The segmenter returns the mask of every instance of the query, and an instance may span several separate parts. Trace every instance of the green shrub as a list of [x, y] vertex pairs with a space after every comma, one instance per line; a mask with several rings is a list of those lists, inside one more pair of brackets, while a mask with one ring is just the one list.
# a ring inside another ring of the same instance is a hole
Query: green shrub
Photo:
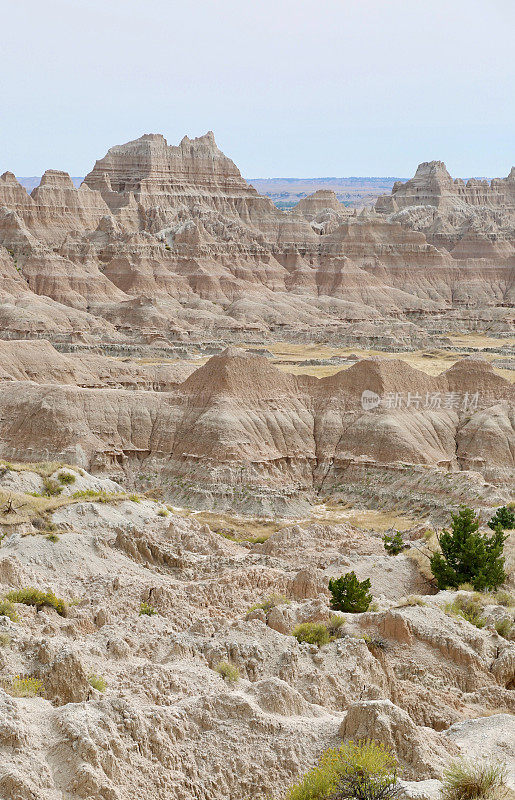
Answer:
[[95, 689], [102, 693], [106, 690], [107, 686], [106, 682], [102, 677], [95, 674], [90, 674], [88, 677], [88, 681], [91, 686]]
[[498, 525], [504, 530], [510, 530], [515, 528], [515, 512], [510, 508], [505, 506], [497, 509], [495, 514], [488, 523], [488, 526], [495, 531]]
[[18, 622], [18, 617], [14, 605], [9, 600], [0, 600], [0, 616], [5, 616], [9, 618], [13, 622]]
[[474, 514], [473, 510], [465, 506], [461, 506], [458, 514], [452, 514], [451, 532], [445, 530], [439, 538], [441, 552], [434, 553], [430, 560], [431, 568], [439, 589], [456, 588], [464, 583], [470, 583], [477, 591], [494, 590], [505, 581], [503, 549], [506, 538], [501, 526], [497, 525], [491, 536], [479, 533], [480, 518]]
[[5, 690], [14, 697], [23, 698], [30, 698], [44, 694], [44, 685], [41, 680], [30, 676], [22, 676], [18, 675], [11, 679], [9, 683], [4, 684]]
[[511, 634], [513, 626], [513, 621], [508, 618], [505, 618], [496, 622], [495, 623], [495, 629], [498, 634], [504, 638], [507, 639], [511, 638]]
[[323, 623], [311, 623], [307, 622], [297, 625], [292, 631], [292, 635], [296, 638], [299, 643], [304, 642], [316, 645], [320, 647], [330, 642], [330, 638], [327, 626]]
[[504, 764], [493, 761], [468, 761], [465, 757], [451, 762], [444, 771], [441, 791], [443, 800], [493, 800], [501, 795], [506, 779], [506, 768]]
[[65, 601], [57, 597], [52, 591], [44, 592], [38, 589], [31, 587], [23, 589], [13, 590], [7, 594], [6, 599], [12, 603], [17, 603], [35, 606], [39, 612], [45, 606], [53, 608], [62, 616], [66, 616], [67, 606]]
[[406, 547], [400, 532], [396, 532], [395, 534], [391, 535], [385, 533], [383, 537], [383, 541], [384, 547], [386, 551], [389, 555], [396, 555], [403, 551]]
[[226, 681], [230, 683], [236, 683], [239, 679], [239, 673], [238, 669], [235, 665], [228, 661], [220, 661], [213, 669]]
[[451, 603], [446, 604], [445, 609], [446, 613], [462, 618], [480, 629], [486, 626], [486, 620], [482, 617], [483, 609], [480, 596], [475, 595], [471, 597], [459, 594]]
[[60, 538], [57, 534], [52, 532], [47, 535], [46, 538], [53, 543], [55, 543], [60, 540], [58, 539]]
[[139, 615], [141, 616], [143, 615], [150, 616], [157, 615], [158, 613], [155, 608], [146, 602], [142, 602], [140, 605]]
[[42, 478], [44, 490], [43, 494], [47, 496], [57, 496], [61, 494], [63, 489], [58, 481], [50, 477], [44, 477]]
[[141, 503], [141, 498], [136, 494], [130, 494], [128, 497], [129, 500], [136, 503]]
[[383, 745], [370, 740], [364, 740], [356, 743], [349, 741], [342, 744], [339, 749], [333, 749], [326, 751], [315, 767], [305, 774], [299, 783], [290, 788], [284, 800], [345, 800], [345, 798], [359, 798], [359, 800], [392, 800], [398, 795], [397, 763], [392, 753]]
[[354, 571], [351, 571], [336, 579], [329, 580], [329, 589], [332, 595], [331, 608], [338, 611], [358, 613], [367, 611], [372, 601], [372, 596], [369, 591], [371, 584], [370, 578], [363, 581], [358, 580]]
[[169, 514], [168, 510], [165, 508], [161, 508], [157, 511], [157, 515], [161, 516], [162, 517], [167, 517]]
[[57, 479], [61, 484], [66, 485], [70, 485], [76, 482], [76, 477], [74, 474], [66, 472], [61, 472], [57, 474]]

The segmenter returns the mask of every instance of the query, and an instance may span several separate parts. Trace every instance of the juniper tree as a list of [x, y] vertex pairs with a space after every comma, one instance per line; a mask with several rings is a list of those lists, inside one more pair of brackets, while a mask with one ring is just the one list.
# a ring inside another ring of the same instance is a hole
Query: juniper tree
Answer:
[[370, 578], [359, 582], [354, 570], [338, 578], [329, 580], [329, 587], [332, 597], [331, 608], [338, 611], [349, 612], [363, 612], [367, 611], [372, 601], [372, 596], [369, 592], [371, 584]]
[[500, 525], [503, 530], [510, 530], [515, 528], [515, 512], [510, 508], [505, 506], [498, 508], [495, 514], [488, 523], [488, 525], [492, 530], [496, 529], [497, 525]]
[[461, 506], [458, 513], [452, 515], [451, 531], [445, 530], [439, 538], [440, 551], [431, 556], [431, 568], [439, 589], [456, 588], [465, 583], [469, 583], [478, 591], [494, 589], [501, 585], [505, 580], [503, 549], [506, 536], [498, 523], [490, 536], [479, 531], [480, 520], [473, 510], [465, 506]]

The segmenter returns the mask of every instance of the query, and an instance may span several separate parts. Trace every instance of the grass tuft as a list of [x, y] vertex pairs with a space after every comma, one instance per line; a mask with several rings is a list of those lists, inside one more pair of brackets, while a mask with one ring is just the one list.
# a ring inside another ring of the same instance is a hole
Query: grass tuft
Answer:
[[214, 669], [226, 682], [231, 683], [236, 683], [239, 679], [239, 670], [235, 665], [228, 661], [219, 661]]
[[502, 797], [506, 779], [506, 768], [503, 763], [491, 761], [472, 762], [462, 758], [451, 762], [444, 772], [441, 792], [443, 800], [492, 800]]
[[88, 676], [88, 681], [91, 686], [98, 691], [103, 693], [107, 689], [107, 685], [105, 681], [102, 677], [93, 673]]
[[486, 621], [482, 615], [483, 611], [483, 607], [481, 601], [481, 595], [474, 595], [471, 597], [466, 595], [458, 594], [452, 603], [447, 603], [445, 607], [445, 612], [450, 615], [455, 617], [459, 617], [465, 620], [479, 629], [486, 627]]
[[151, 616], [159, 614], [154, 607], [147, 603], [148, 602], [143, 601], [140, 605], [139, 616]]

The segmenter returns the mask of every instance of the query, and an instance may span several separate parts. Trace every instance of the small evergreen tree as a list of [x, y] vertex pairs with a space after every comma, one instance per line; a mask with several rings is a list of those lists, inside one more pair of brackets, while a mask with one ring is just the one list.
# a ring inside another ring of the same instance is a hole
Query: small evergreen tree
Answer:
[[496, 529], [497, 525], [500, 525], [503, 530], [510, 530], [515, 528], [515, 512], [510, 508], [505, 506], [497, 509], [495, 514], [488, 523], [488, 525], [492, 530]]
[[384, 548], [389, 555], [396, 555], [403, 551], [406, 546], [403, 540], [402, 535], [398, 530], [395, 534], [391, 535], [385, 533], [383, 537]]
[[458, 513], [452, 515], [451, 531], [444, 531], [439, 539], [441, 551], [431, 557], [431, 568], [439, 589], [456, 588], [465, 583], [470, 583], [476, 591], [498, 588], [505, 580], [503, 549], [506, 537], [500, 525], [496, 525], [492, 536], [478, 532], [480, 521], [472, 509], [462, 505]]
[[359, 613], [367, 611], [373, 598], [369, 591], [371, 584], [370, 578], [360, 582], [353, 570], [338, 578], [329, 580], [329, 589], [332, 595], [331, 608], [338, 611]]

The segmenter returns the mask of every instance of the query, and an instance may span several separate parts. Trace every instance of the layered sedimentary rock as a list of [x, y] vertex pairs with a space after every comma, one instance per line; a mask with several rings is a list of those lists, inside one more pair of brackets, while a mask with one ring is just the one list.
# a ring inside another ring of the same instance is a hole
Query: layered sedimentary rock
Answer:
[[442, 161], [422, 162], [413, 178], [405, 183], [397, 182], [394, 186], [391, 194], [378, 198], [375, 207], [376, 211], [424, 233], [429, 241], [450, 251], [454, 259], [488, 259], [495, 263], [505, 263], [513, 266], [515, 262], [515, 167], [504, 179], [483, 180], [471, 179], [466, 183], [460, 179], [453, 180]]
[[[186, 481], [201, 497], [229, 496], [232, 503], [243, 486], [249, 499], [261, 497], [270, 510], [288, 510], [288, 503], [311, 502], [319, 493], [360, 479], [356, 475], [368, 470], [383, 472], [396, 464], [400, 474], [411, 465], [452, 472], [472, 470], [502, 487], [508, 485], [514, 476], [514, 386], [494, 373], [488, 362], [468, 358], [436, 377], [426, 375], [398, 360], [378, 359], [363, 360], [331, 377], [319, 380], [310, 376], [295, 376], [278, 371], [263, 358], [232, 350], [213, 358], [178, 385], [135, 374], [130, 387], [137, 390], [79, 388], [62, 379], [67, 370], [72, 382], [94, 387], [91, 367], [78, 361], [72, 373], [71, 357], [57, 359], [46, 349], [47, 373], [60, 381], [43, 387], [33, 379], [41, 379], [21, 353], [17, 369], [12, 355], [0, 396], [0, 456], [35, 461], [57, 457], [106, 474], [118, 473], [132, 480], [142, 470], [159, 476], [173, 494], [175, 481]], [[123, 375], [113, 372], [103, 386], [123, 385]], [[155, 385], [165, 391], [137, 391]]]
[[[330, 191], [322, 191], [302, 200], [292, 211], [282, 212], [245, 182], [234, 163], [221, 152], [210, 133], [196, 139], [184, 138], [179, 146], [169, 146], [163, 136], [152, 134], [113, 148], [95, 166], [78, 190], [67, 174], [50, 169], [30, 196], [10, 172], [0, 177], [0, 262], [10, 278], [0, 286], [0, 318], [18, 318], [13, 325], [2, 325], [2, 336], [30, 337], [49, 332], [44, 320], [48, 312], [56, 318], [56, 335], [77, 342], [100, 330], [102, 341], [151, 342], [156, 336], [171, 341], [216, 330], [222, 340], [312, 331], [346, 334], [350, 324], [374, 320], [414, 319], [419, 327], [441, 320], [440, 329], [476, 323], [465, 309], [476, 309], [500, 330], [508, 330], [512, 323], [513, 291], [513, 175], [488, 186], [453, 182], [441, 164], [421, 166], [412, 182], [395, 186], [391, 198], [378, 200], [376, 210], [351, 215]], [[36, 323], [25, 310], [31, 304], [42, 308]]]

